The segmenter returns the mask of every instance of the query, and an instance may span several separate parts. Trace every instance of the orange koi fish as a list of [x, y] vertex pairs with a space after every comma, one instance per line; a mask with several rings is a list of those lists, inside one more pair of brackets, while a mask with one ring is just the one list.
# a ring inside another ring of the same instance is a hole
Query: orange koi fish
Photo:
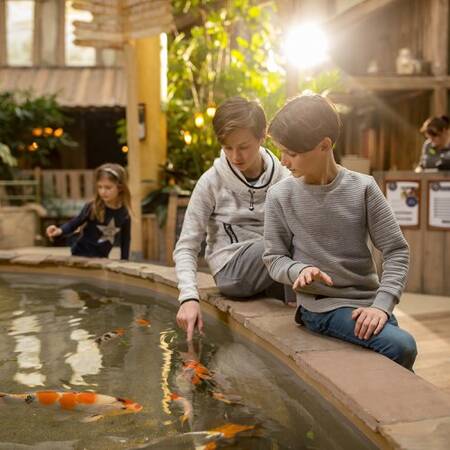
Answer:
[[196, 385], [201, 383], [201, 381], [212, 380], [213, 374], [203, 365], [199, 361], [189, 360], [184, 363], [183, 367], [183, 371], [185, 376], [190, 377], [191, 382]]
[[179, 403], [182, 407], [184, 412], [180, 419], [183, 424], [187, 420], [192, 421], [193, 415], [193, 408], [191, 402], [186, 399], [186, 398], [181, 396], [176, 393], [171, 393], [170, 395], [170, 399], [174, 402], [175, 402]]
[[210, 394], [216, 400], [224, 402], [224, 403], [232, 405], [233, 404], [238, 405], [242, 405], [241, 398], [240, 396], [231, 394], [226, 394], [216, 391], [211, 391]]
[[239, 433], [250, 430], [255, 429], [255, 425], [243, 425], [228, 423], [224, 425], [213, 429], [208, 431], [210, 433], [221, 433], [221, 437], [225, 439], [231, 439], [235, 437]]
[[139, 325], [143, 327], [150, 327], [150, 321], [146, 319], [142, 318], [138, 318], [134, 321]]
[[94, 342], [100, 345], [111, 340], [124, 335], [126, 330], [122, 328], [118, 328], [118, 329], [104, 333], [104, 334], [96, 338]]
[[34, 405], [53, 408], [68, 411], [79, 411], [92, 414], [83, 421], [87, 422], [98, 420], [106, 416], [110, 416], [140, 412], [143, 408], [141, 405], [133, 401], [121, 398], [89, 392], [68, 392], [46, 391], [31, 392], [33, 393], [16, 394], [0, 393], [0, 403], [24, 403], [28, 405]]

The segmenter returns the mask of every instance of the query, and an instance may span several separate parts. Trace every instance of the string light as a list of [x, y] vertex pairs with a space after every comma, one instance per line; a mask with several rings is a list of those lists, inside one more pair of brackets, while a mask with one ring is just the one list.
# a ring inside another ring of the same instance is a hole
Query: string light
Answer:
[[53, 134], [53, 129], [50, 127], [45, 127], [44, 130], [45, 135], [49, 135]]
[[185, 131], [183, 134], [184, 140], [187, 145], [189, 145], [191, 144], [193, 139], [191, 133], [189, 131]]
[[43, 132], [42, 128], [34, 128], [32, 131], [32, 135], [36, 137], [37, 137], [41, 136]]
[[213, 118], [215, 115], [216, 111], [216, 107], [213, 105], [209, 105], [206, 110], [206, 113], [208, 117]]
[[129, 149], [128, 146], [124, 145], [123, 147], [122, 145], [121, 151], [124, 153], [128, 153]]
[[62, 136], [64, 132], [62, 128], [58, 128], [54, 130], [53, 135], [58, 138]]
[[202, 113], [196, 113], [195, 115], [194, 122], [196, 127], [200, 128], [204, 126], [205, 120], [204, 122], [204, 117]]
[[33, 152], [37, 150], [39, 146], [38, 145], [36, 142], [34, 142], [28, 146], [28, 150], [31, 152]]

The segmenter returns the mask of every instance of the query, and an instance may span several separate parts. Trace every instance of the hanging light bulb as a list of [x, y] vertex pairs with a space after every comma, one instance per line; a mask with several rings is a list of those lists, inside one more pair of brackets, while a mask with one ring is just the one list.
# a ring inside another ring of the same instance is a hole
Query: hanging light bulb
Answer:
[[211, 104], [207, 107], [206, 112], [207, 116], [211, 118], [213, 118], [216, 112], [216, 108], [214, 104]]
[[185, 131], [183, 134], [185, 143], [188, 145], [190, 145], [192, 142], [192, 138], [193, 140], [191, 133], [189, 131]]
[[123, 147], [122, 145], [121, 151], [124, 153], [128, 153], [129, 149], [128, 146], [124, 145]]
[[62, 128], [58, 128], [56, 129], [55, 129], [53, 133], [55, 137], [59, 137], [58, 138], [62, 136], [64, 132]]
[[202, 113], [196, 113], [195, 115], [194, 122], [196, 127], [200, 128], [204, 126], [205, 120], [204, 122], [204, 117]]
[[45, 135], [49, 135], [53, 134], [53, 129], [50, 127], [45, 127], [44, 130]]
[[32, 131], [32, 135], [36, 137], [37, 137], [41, 136], [43, 132], [42, 128], [34, 128]]

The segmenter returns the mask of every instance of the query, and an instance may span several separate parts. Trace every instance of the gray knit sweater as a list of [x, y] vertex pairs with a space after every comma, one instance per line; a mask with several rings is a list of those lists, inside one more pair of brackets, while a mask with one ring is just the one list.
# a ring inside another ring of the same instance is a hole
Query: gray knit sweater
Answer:
[[[306, 266], [315, 266], [324, 271], [332, 278], [334, 285], [330, 287], [316, 280], [297, 294], [297, 302], [311, 312], [323, 312], [346, 306], [352, 307], [373, 306], [391, 314], [402, 293], [406, 282], [409, 260], [409, 249], [392, 211], [383, 194], [373, 178], [341, 167], [336, 177], [329, 185], [315, 185], [305, 184], [303, 178], [287, 178], [270, 189], [266, 200], [265, 223], [265, 246], [264, 261], [273, 279], [291, 285]], [[368, 244], [370, 238], [383, 255], [383, 272], [380, 282]]]

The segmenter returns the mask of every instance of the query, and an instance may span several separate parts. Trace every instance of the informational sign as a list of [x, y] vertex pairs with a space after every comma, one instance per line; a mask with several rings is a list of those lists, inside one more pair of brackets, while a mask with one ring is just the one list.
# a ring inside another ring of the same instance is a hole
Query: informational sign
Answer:
[[386, 198], [392, 209], [398, 222], [401, 227], [418, 228], [420, 223], [420, 180], [386, 180], [385, 185]]
[[430, 229], [450, 230], [450, 180], [433, 180], [428, 182], [428, 225]]

